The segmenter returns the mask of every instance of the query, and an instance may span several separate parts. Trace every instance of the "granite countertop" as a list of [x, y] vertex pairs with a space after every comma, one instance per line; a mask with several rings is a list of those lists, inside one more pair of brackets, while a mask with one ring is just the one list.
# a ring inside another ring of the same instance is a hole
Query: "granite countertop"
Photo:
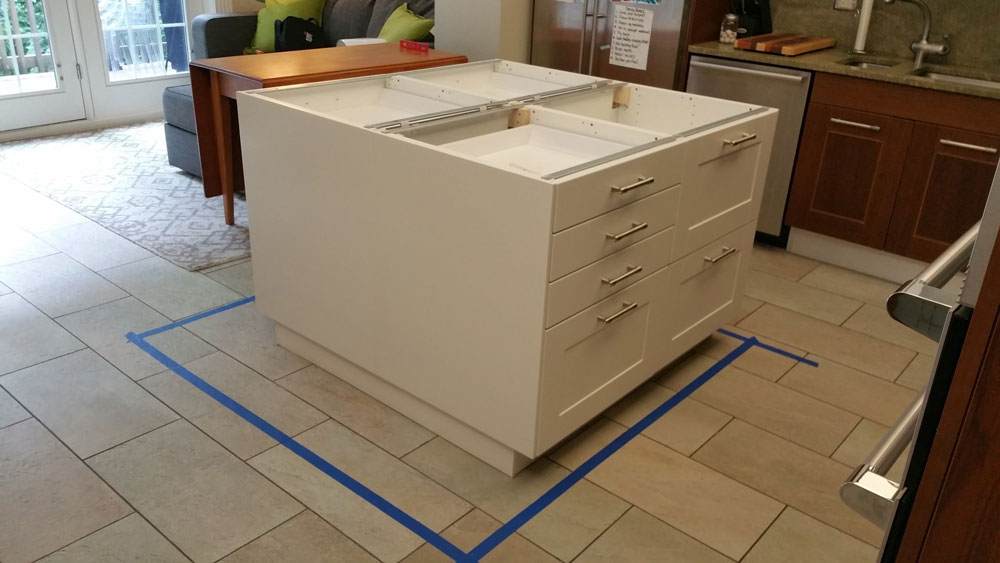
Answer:
[[[707, 42], [689, 46], [690, 53], [807, 70], [881, 81], [935, 90], [1000, 100], [1000, 87], [994, 88], [940, 80], [909, 74], [913, 69], [913, 61], [894, 57], [850, 55], [845, 47], [837, 47], [795, 56], [784, 56], [775, 54], [734, 49], [732, 45], [715, 42]], [[924, 64], [926, 68], [968, 78], [1000, 82], [1000, 67], [990, 69], [942, 65]], [[850, 58], [890, 65], [888, 69], [865, 69], [838, 63]]]

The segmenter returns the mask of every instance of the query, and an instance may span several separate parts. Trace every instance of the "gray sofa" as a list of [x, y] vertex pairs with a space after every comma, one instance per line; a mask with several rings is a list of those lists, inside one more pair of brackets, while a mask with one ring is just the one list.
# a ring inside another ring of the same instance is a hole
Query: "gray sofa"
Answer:
[[[434, 17], [434, 0], [326, 0], [323, 9], [322, 28], [328, 45], [334, 46], [339, 39], [376, 37], [390, 14], [404, 2], [416, 14], [426, 17]], [[256, 13], [246, 14], [201, 14], [193, 20], [191, 32], [193, 60], [240, 55], [251, 44], [257, 23]], [[163, 99], [166, 143], [169, 163], [193, 175], [201, 176], [194, 116], [194, 109], [190, 85], [165, 88]]]

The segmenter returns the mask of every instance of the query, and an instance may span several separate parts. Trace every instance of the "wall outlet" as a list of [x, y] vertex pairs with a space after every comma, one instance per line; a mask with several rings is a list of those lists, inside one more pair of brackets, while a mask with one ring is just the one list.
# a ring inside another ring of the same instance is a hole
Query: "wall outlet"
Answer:
[[857, 0], [834, 0], [834, 9], [837, 10], [848, 11], [852, 11], [858, 9], [858, 4]]

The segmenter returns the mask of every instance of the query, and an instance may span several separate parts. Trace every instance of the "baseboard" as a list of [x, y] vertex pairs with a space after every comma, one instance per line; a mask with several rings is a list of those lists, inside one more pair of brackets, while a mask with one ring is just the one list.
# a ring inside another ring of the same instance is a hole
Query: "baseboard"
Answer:
[[898, 255], [793, 227], [789, 234], [787, 249], [789, 252], [897, 283], [901, 284], [914, 278], [926, 267], [926, 263]]
[[162, 111], [102, 119], [85, 119], [14, 130], [0, 133], [0, 143], [75, 133], [144, 122], [162, 120], [163, 116]]

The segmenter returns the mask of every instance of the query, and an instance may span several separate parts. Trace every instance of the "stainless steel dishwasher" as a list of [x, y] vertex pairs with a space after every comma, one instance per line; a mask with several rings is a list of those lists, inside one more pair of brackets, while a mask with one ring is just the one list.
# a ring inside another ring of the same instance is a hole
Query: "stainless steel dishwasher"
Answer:
[[757, 231], [780, 239], [784, 239], [783, 221], [811, 80], [811, 72], [709, 57], [691, 56], [686, 90], [692, 93], [779, 109], [777, 128], [758, 221]]

